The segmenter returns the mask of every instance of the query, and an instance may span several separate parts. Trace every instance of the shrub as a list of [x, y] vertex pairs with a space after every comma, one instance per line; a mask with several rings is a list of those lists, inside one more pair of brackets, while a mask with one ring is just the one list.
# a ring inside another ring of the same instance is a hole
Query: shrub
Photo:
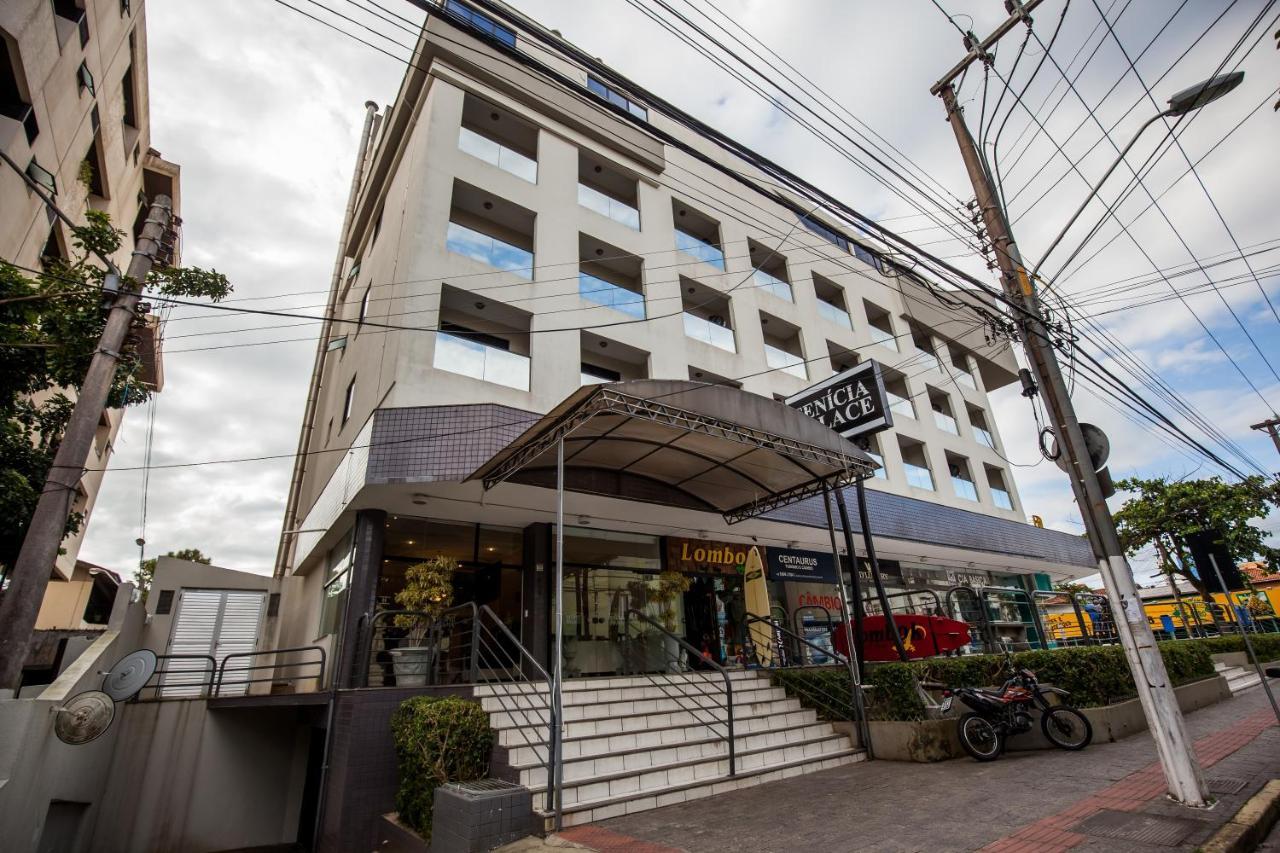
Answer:
[[[1250, 640], [1260, 662], [1268, 662], [1280, 660], [1280, 634], [1250, 634]], [[1212, 654], [1239, 652], [1245, 652], [1246, 648], [1242, 637], [1237, 635], [1211, 638], [1196, 641], [1207, 646]]]
[[477, 780], [486, 777], [494, 738], [487, 715], [477, 703], [454, 697], [417, 696], [404, 701], [393, 715], [391, 725], [399, 771], [400, 783], [396, 801], [400, 819], [425, 836], [430, 835], [434, 794], [437, 787], [448, 782]]
[[[871, 664], [867, 676], [867, 708], [870, 719], [911, 721], [925, 719], [925, 706], [915, 688], [916, 680], [960, 686], [997, 686], [1010, 675], [1005, 657], [991, 654], [958, 657], [929, 659], [905, 663], [894, 662]], [[1136, 696], [1136, 690], [1121, 646], [1111, 645], [1028, 651], [1012, 655], [1013, 667], [1031, 669], [1042, 682], [1069, 691], [1071, 703], [1081, 707], [1108, 705]], [[774, 683], [783, 686], [807, 707], [815, 708], [824, 719], [851, 719], [851, 700], [842, 706], [827, 701], [829, 696], [849, 696], [849, 671], [836, 667], [774, 673]], [[1214, 675], [1210, 647], [1203, 641], [1177, 641], [1158, 644], [1171, 680], [1176, 686]]]

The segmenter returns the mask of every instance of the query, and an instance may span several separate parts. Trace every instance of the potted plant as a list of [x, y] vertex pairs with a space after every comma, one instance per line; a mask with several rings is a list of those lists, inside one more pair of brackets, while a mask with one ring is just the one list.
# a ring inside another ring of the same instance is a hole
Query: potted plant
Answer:
[[390, 651], [397, 686], [424, 686], [438, 651], [439, 637], [433, 630], [435, 624], [449, 604], [453, 595], [452, 579], [454, 568], [454, 561], [441, 554], [409, 567], [406, 571], [404, 588], [396, 594], [395, 601], [411, 613], [395, 617], [395, 626], [408, 629], [400, 648]]
[[[649, 593], [649, 601], [657, 606], [659, 620], [668, 632], [675, 633], [679, 628], [674, 602], [688, 591], [691, 585], [690, 578], [685, 574], [671, 570], [665, 570], [652, 582]], [[665, 659], [662, 663], [672, 671], [680, 671], [682, 658], [681, 648], [678, 642], [665, 634], [661, 640]]]

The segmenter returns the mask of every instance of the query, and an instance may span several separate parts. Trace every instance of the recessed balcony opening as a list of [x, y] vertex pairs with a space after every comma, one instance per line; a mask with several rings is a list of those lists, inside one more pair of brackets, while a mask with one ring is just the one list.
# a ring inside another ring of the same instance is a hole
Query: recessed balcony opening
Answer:
[[90, 146], [81, 165], [80, 178], [91, 195], [103, 199], [107, 199], [107, 193], [103, 161], [101, 155], [100, 134], [95, 133]]
[[445, 285], [442, 290], [433, 366], [440, 370], [528, 392], [530, 373], [529, 344], [531, 314], [476, 294]]
[[731, 353], [736, 352], [736, 343], [731, 321], [730, 302], [728, 297], [713, 289], [686, 277], [680, 277], [680, 283], [685, 336]]
[[941, 366], [930, 335], [926, 330], [914, 324], [909, 324], [910, 335], [913, 345], [917, 351], [915, 360], [934, 371], [941, 371]]
[[643, 319], [646, 315], [643, 287], [643, 260], [637, 256], [585, 234], [580, 234], [579, 296], [594, 306], [608, 307], [634, 318]]
[[65, 44], [73, 32], [77, 34], [82, 48], [87, 46], [90, 38], [89, 26], [83, 0], [51, 0], [55, 17], [55, 30], [60, 46]]
[[869, 302], [864, 302], [864, 307], [867, 317], [869, 334], [873, 342], [892, 350], [898, 351], [899, 347], [889, 312]]
[[890, 408], [895, 415], [916, 419], [916, 414], [915, 408], [904, 374], [891, 368], [884, 368], [882, 372]]
[[581, 370], [580, 381], [582, 385], [642, 379], [648, 378], [648, 353], [618, 341], [607, 338], [595, 333], [583, 331], [580, 336]]
[[578, 199], [579, 205], [632, 229], [639, 230], [641, 226], [638, 205], [638, 183], [635, 177], [624, 174], [606, 160], [588, 152], [579, 150], [579, 170]]
[[802, 347], [799, 328], [777, 317], [760, 311], [760, 319], [764, 340], [764, 346], [767, 365], [774, 370], [802, 379], [809, 379]]
[[898, 440], [904, 468], [908, 483], [913, 487], [932, 491], [935, 489], [933, 477], [929, 464], [925, 447], [923, 443], [899, 436]]
[[534, 262], [534, 232], [535, 214], [516, 204], [460, 181], [455, 181], [446, 241], [448, 250], [490, 267], [506, 271], [526, 280], [532, 279]]
[[844, 329], [853, 330], [853, 325], [847, 307], [843, 289], [828, 279], [814, 273], [813, 279], [819, 314], [822, 318]]
[[857, 365], [860, 361], [860, 356], [855, 351], [827, 340], [827, 348], [833, 372], [840, 373]]
[[785, 257], [774, 250], [753, 240], [748, 240], [748, 251], [753, 268], [753, 284], [758, 290], [768, 293], [787, 302], [794, 302], [794, 297], [787, 270]]
[[928, 386], [927, 391], [935, 423], [940, 430], [955, 435], [959, 434], [957, 424], [948, 394]]
[[465, 97], [459, 136], [459, 149], [500, 169], [532, 183], [537, 183], [538, 129], [507, 111], [468, 93]]
[[966, 458], [948, 451], [945, 455], [954, 492], [956, 496], [965, 500], [977, 502], [978, 497], [973, 479], [969, 462]]
[[981, 408], [966, 403], [966, 408], [970, 426], [977, 441], [990, 449], [995, 449], [994, 437], [990, 430], [985, 413]]
[[874, 477], [877, 479], [888, 480], [888, 475], [880, 445], [880, 437], [876, 435], [871, 435], [862, 437], [866, 444], [866, 453], [873, 458], [879, 467], [875, 470]]
[[1013, 510], [1014, 506], [1010, 492], [1006, 484], [1005, 476], [1002, 470], [994, 466], [984, 465], [988, 483], [992, 496], [993, 502], [997, 507], [1007, 510]]
[[740, 381], [720, 375], [711, 371], [698, 367], [690, 365], [688, 369], [688, 378], [693, 381], [726, 386], [740, 389], [743, 385]]
[[949, 344], [947, 348], [950, 361], [954, 369], [953, 374], [959, 383], [973, 389], [977, 388], [976, 382], [973, 372], [971, 357], [967, 351], [953, 344]]
[[678, 200], [673, 200], [673, 212], [676, 248], [683, 253], [712, 266], [721, 271], [725, 270], [724, 252], [721, 240], [719, 224], [714, 220], [698, 212], [688, 205]]
[[[11, 47], [8, 38], [0, 34], [0, 117], [7, 118], [21, 125], [28, 145], [33, 145], [39, 133], [39, 126], [29, 98], [24, 96], [22, 83], [19, 78], [19, 67], [16, 60], [16, 47]], [[0, 138], [0, 142], [7, 146], [8, 130]], [[4, 126], [4, 122], [0, 121], [0, 127]]]

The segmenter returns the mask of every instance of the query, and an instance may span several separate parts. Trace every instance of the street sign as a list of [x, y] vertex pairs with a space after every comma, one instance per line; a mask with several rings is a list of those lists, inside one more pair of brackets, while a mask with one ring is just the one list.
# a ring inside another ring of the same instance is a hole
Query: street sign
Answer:
[[845, 438], [871, 434], [892, 427], [892, 416], [879, 363], [873, 360], [868, 360], [793, 395], [786, 399], [785, 403], [831, 428]]

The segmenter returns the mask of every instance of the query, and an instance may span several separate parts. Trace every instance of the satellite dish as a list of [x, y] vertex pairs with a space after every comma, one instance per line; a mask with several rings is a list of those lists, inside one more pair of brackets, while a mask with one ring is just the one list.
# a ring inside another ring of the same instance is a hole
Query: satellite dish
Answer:
[[116, 663], [103, 680], [102, 689], [113, 701], [126, 701], [142, 690], [155, 672], [157, 667], [157, 657], [150, 649], [141, 649], [131, 653]]
[[110, 696], [100, 691], [87, 691], [73, 697], [64, 705], [57, 709], [54, 724], [55, 735], [63, 742], [72, 745], [81, 745], [93, 741], [106, 731], [114, 719], [116, 705]]
[[[1095, 471], [1101, 470], [1107, 464], [1110, 449], [1109, 440], [1104, 432], [1099, 428], [1091, 424], [1082, 422], [1080, 428], [1084, 438], [1085, 444]], [[1069, 460], [1061, 450], [1055, 435], [1050, 445], [1050, 454], [1059, 468], [1066, 473], [1070, 473]]]

